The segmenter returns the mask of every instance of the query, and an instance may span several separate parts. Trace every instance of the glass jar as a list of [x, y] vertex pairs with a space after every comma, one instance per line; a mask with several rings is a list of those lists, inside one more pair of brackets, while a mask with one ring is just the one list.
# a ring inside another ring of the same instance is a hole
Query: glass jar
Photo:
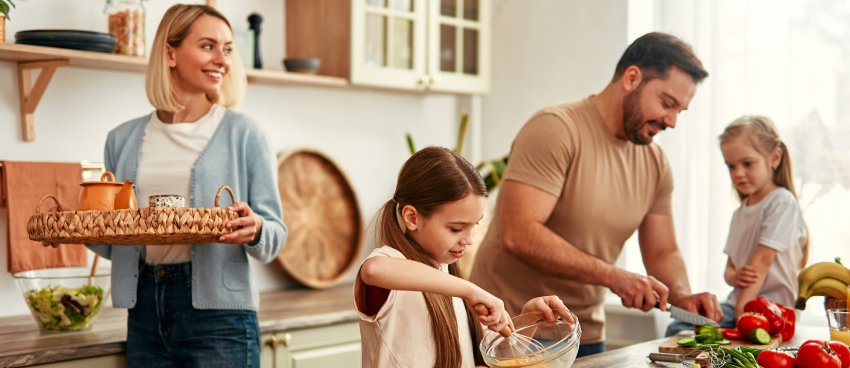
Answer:
[[114, 53], [145, 58], [145, 10], [142, 4], [142, 0], [107, 0], [105, 11], [108, 16], [108, 26], [109, 32], [116, 37], [117, 43]]

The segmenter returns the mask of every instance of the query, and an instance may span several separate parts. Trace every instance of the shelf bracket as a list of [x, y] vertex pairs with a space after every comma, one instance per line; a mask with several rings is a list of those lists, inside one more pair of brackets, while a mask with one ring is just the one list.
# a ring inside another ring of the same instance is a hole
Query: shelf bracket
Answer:
[[[21, 116], [22, 140], [30, 142], [35, 140], [34, 119], [34, 112], [40, 101], [57, 67], [64, 67], [69, 66], [69, 59], [59, 59], [55, 60], [49, 60], [26, 62], [18, 62], [18, 75], [19, 93]], [[32, 69], [40, 69], [41, 71], [34, 85], [32, 82]]]

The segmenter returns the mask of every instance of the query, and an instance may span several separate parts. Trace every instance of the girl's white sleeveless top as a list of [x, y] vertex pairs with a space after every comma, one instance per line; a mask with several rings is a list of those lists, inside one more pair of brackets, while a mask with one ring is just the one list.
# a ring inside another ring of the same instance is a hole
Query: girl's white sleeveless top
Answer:
[[[360, 280], [359, 273], [355, 282], [355, 305], [359, 318], [362, 349], [362, 367], [367, 368], [387, 367], [426, 368], [433, 368], [436, 361], [436, 352], [431, 324], [424, 296], [421, 292], [391, 290], [386, 301], [375, 316], [367, 316], [357, 307], [358, 285], [364, 286]], [[462, 355], [462, 368], [474, 368], [473, 344], [463, 300], [459, 298], [452, 298], [457, 322]], [[402, 253], [388, 245], [374, 250], [366, 259], [378, 256], [406, 259]], [[442, 270], [448, 273], [448, 265], [442, 264]]]

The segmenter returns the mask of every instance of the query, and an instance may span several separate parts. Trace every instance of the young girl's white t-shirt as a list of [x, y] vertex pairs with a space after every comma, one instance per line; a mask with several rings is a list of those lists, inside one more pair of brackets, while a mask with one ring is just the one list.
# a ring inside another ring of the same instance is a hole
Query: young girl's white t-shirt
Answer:
[[[391, 290], [385, 303], [374, 316], [367, 316], [359, 309], [355, 300], [355, 308], [358, 312], [362, 347], [362, 367], [382, 367], [433, 368], [436, 361], [436, 352], [431, 324], [424, 296], [421, 292], [409, 291]], [[473, 343], [468, 323], [464, 301], [458, 298], [452, 298], [457, 323], [462, 356], [461, 368], [474, 368]], [[374, 250], [367, 258], [382, 256], [400, 259], [406, 259], [402, 253], [388, 245]], [[448, 265], [442, 264], [442, 270], [448, 273]], [[358, 299], [357, 290], [355, 285], [355, 299]]]
[[[196, 121], [191, 123], [165, 124], [153, 113], [145, 129], [138, 169], [137, 185], [139, 194], [138, 203], [140, 207], [148, 207], [148, 197], [154, 195], [176, 194], [184, 197], [186, 206], [191, 206], [190, 184], [193, 165], [209, 142], [222, 120], [227, 110], [222, 105], [213, 104], [208, 113]], [[191, 244], [165, 245], [146, 246], [146, 263], [153, 265], [191, 262]]]
[[[777, 250], [776, 256], [769, 270], [764, 283], [758, 295], [792, 308], [797, 298], [797, 276], [803, 256], [803, 249], [807, 236], [803, 217], [795, 197], [787, 188], [780, 187], [770, 192], [761, 202], [748, 207], [748, 199], [744, 200], [733, 215], [725, 252], [736, 269], [748, 264], [755, 253], [759, 244]], [[735, 305], [741, 289], [736, 287], [727, 298], [728, 303]]]

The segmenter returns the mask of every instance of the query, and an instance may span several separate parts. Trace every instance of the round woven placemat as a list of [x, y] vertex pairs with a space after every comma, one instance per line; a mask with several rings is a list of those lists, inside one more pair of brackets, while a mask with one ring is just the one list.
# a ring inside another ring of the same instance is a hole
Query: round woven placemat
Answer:
[[288, 279], [312, 288], [327, 288], [342, 282], [359, 259], [362, 237], [362, 223], [357, 198], [345, 175], [332, 160], [320, 152], [309, 149], [297, 149], [281, 154], [278, 160], [279, 170], [278, 185], [281, 198], [284, 221], [289, 232], [285, 246], [273, 262], [277, 269]]
[[218, 236], [230, 233], [234, 230], [225, 227], [226, 223], [239, 217], [237, 212], [219, 207], [219, 197], [226, 188], [235, 204], [235, 199], [232, 191], [227, 185], [220, 187], [215, 200], [215, 207], [208, 208], [166, 207], [141, 208], [116, 210], [68, 211], [45, 213], [40, 212], [41, 203], [48, 198], [52, 198], [59, 209], [63, 207], [55, 196], [48, 194], [42, 197], [37, 206], [36, 213], [30, 217], [27, 226], [29, 238], [34, 241], [50, 243], [77, 244], [140, 245], [202, 244], [215, 242]]

